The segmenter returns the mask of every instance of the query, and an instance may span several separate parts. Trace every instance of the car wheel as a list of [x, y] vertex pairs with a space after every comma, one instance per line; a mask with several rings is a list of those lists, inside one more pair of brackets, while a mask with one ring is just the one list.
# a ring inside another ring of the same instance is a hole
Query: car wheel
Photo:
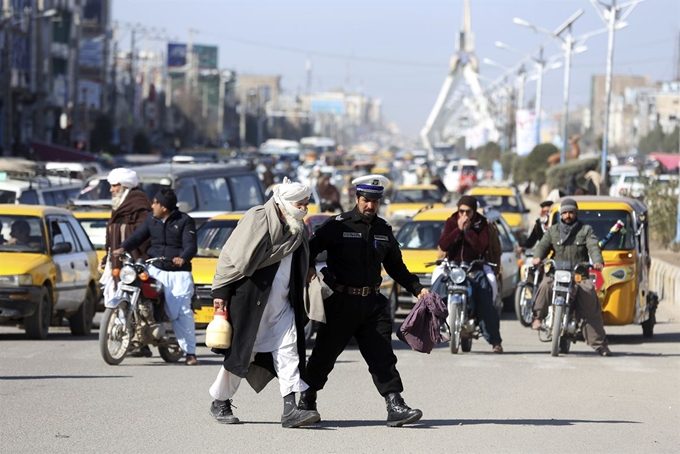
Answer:
[[95, 311], [95, 298], [92, 289], [88, 288], [84, 301], [83, 301], [75, 314], [69, 318], [69, 323], [71, 334], [78, 336], [87, 336], [91, 334], [92, 324]]
[[24, 319], [25, 331], [28, 337], [32, 339], [44, 339], [47, 337], [52, 315], [52, 304], [50, 295], [47, 287], [42, 287], [42, 294], [40, 302], [34, 313]]

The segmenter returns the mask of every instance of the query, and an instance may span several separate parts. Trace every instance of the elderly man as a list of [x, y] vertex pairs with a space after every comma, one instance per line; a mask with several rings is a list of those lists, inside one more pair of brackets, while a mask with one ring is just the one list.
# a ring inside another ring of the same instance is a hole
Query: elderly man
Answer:
[[[539, 265], [551, 250], [555, 252], [553, 258], [556, 262], [563, 261], [568, 261], [572, 270], [578, 263], [587, 262], [591, 259], [595, 270], [602, 270], [604, 266], [604, 260], [598, 244], [598, 239], [592, 227], [578, 220], [578, 206], [575, 200], [570, 198], [566, 198], [561, 201], [560, 208], [560, 221], [552, 225], [545, 233], [534, 251], [533, 265]], [[575, 303], [576, 314], [585, 321], [583, 331], [586, 342], [602, 356], [607, 357], [613, 355], [608, 346], [600, 303], [592, 281], [587, 277], [576, 284], [577, 288]], [[548, 275], [542, 281], [537, 291], [533, 309], [535, 316], [531, 326], [533, 330], [542, 330], [542, 320], [546, 317], [551, 298], [553, 279], [552, 275]]]
[[284, 182], [274, 188], [274, 197], [263, 205], [251, 208], [242, 218], [221, 251], [212, 288], [215, 308], [227, 309], [233, 328], [233, 336], [230, 348], [218, 352], [225, 354], [224, 363], [209, 391], [214, 400], [209, 411], [218, 423], [231, 424], [241, 422], [233, 413], [231, 403], [242, 378], [247, 378], [250, 385], [258, 392], [277, 375], [284, 406], [281, 422], [284, 428], [293, 428], [310, 424], [320, 420], [317, 411], [300, 410], [296, 404], [295, 393], [305, 391], [308, 387], [304, 380], [305, 372], [305, 338], [303, 330], [307, 320], [303, 304], [309, 249], [303, 218], [306, 214], [311, 191], [308, 187], [284, 178]]

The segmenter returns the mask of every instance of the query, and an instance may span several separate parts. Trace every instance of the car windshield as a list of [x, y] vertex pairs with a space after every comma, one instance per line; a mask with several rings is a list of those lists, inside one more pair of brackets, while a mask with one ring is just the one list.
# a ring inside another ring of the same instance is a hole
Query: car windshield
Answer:
[[392, 202], [395, 203], [418, 203], [422, 202], [429, 203], [441, 203], [442, 199], [442, 194], [440, 190], [432, 188], [433, 189], [414, 189], [398, 190]]
[[509, 213], [521, 213], [521, 208], [516, 197], [514, 196], [484, 195], [474, 195], [480, 206], [487, 208], [494, 209], [500, 212]]
[[444, 227], [446, 220], [439, 221], [412, 221], [405, 224], [398, 232], [396, 239], [402, 249], [407, 250], [436, 250], [438, 242]]
[[[603, 248], [603, 250], [626, 250], [634, 248], [634, 233], [632, 225], [632, 219], [630, 213], [624, 210], [579, 210], [578, 217], [583, 223], [591, 226], [594, 230], [598, 240], [603, 240], [618, 220], [622, 221], [624, 226], [621, 230], [612, 236], [608, 242]], [[557, 211], [553, 218], [553, 223], [559, 222], [559, 214]]]
[[197, 257], [203, 257], [214, 258], [219, 257], [221, 251], [224, 245], [236, 226], [238, 222], [237, 220], [215, 220], [207, 222], [200, 227], [197, 233], [197, 242], [198, 248]]
[[41, 218], [32, 216], [24, 216], [0, 215], [0, 252], [35, 253], [39, 253], [44, 254], [46, 250], [45, 245], [43, 224]]
[[79, 218], [78, 221], [85, 231], [93, 245], [95, 250], [105, 250], [106, 230], [108, 219], [85, 219]]

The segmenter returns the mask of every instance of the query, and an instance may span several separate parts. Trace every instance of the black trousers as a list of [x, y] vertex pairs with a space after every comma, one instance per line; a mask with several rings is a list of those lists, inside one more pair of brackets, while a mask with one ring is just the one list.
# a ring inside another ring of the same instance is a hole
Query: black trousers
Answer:
[[381, 395], [403, 391], [402, 381], [396, 367], [397, 359], [393, 351], [391, 342], [392, 334], [392, 324], [387, 307], [387, 300], [380, 294], [372, 294], [365, 297], [348, 295], [336, 292], [324, 301], [326, 324], [320, 324], [316, 338], [316, 344], [308, 361], [306, 381], [312, 391], [323, 389], [339, 355], [343, 352], [351, 338], [355, 337], [361, 354], [368, 365], [375, 385]]

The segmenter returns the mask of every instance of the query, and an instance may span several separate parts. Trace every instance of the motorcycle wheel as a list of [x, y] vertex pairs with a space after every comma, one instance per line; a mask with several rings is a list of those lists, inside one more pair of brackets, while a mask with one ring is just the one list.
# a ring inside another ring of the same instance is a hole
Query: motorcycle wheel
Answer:
[[129, 347], [132, 336], [132, 332], [129, 319], [125, 316], [127, 309], [127, 303], [122, 303], [116, 308], [107, 308], [104, 312], [100, 326], [99, 335], [99, 342], [101, 355], [105, 362], [110, 365], [119, 365], [123, 360]]
[[158, 347], [159, 354], [164, 361], [168, 363], [177, 363], [184, 355], [184, 353], [177, 344], [171, 347]]
[[563, 337], [561, 337], [559, 345], [559, 349], [560, 353], [567, 354], [569, 353], [571, 344], [572, 344], [571, 340], [567, 338]]
[[523, 286], [518, 286], [515, 292], [515, 310], [517, 318], [521, 325], [525, 327], [530, 327], [533, 319], [532, 302], [531, 297], [527, 297], [527, 291], [533, 296], [534, 288], [533, 290], [533, 285], [521, 285]]
[[551, 356], [558, 356], [559, 352], [561, 334], [563, 314], [564, 312], [564, 306], [554, 306], [553, 314], [552, 333]]
[[462, 312], [462, 305], [457, 305], [457, 310], [453, 311], [449, 314], [448, 321], [451, 332], [450, 341], [450, 352], [457, 355], [461, 341], [461, 330], [463, 321]]
[[472, 338], [464, 338], [462, 339], [461, 340], [461, 350], [466, 353], [471, 351], [472, 343]]

